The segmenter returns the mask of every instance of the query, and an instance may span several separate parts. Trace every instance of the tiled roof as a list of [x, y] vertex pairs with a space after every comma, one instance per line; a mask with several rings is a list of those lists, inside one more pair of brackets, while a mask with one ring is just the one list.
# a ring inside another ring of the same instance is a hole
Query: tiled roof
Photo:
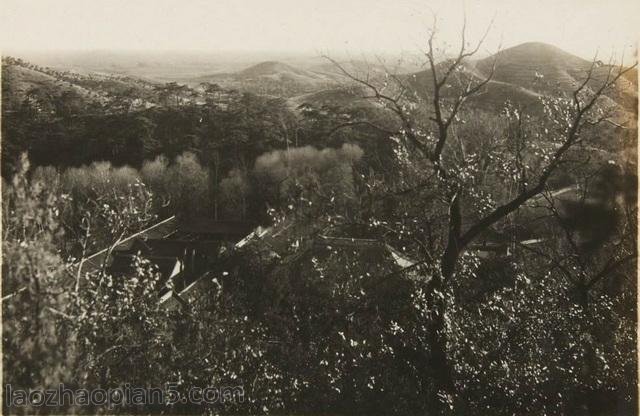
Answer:
[[177, 224], [176, 217], [172, 216], [156, 224], [130, 236], [122, 240], [112, 247], [108, 247], [84, 259], [84, 261], [75, 265], [76, 268], [82, 266], [82, 272], [88, 272], [100, 269], [104, 265], [108, 266], [110, 259], [107, 258], [111, 251], [122, 251], [130, 249], [137, 239], [146, 239], [165, 238], [173, 234], [177, 231]]
[[251, 224], [245, 222], [233, 221], [216, 221], [205, 218], [196, 218], [184, 222], [180, 224], [180, 228], [181, 232], [190, 233], [194, 233], [204, 235], [208, 235], [212, 237], [231, 238], [235, 237], [239, 239], [245, 236], [251, 232], [253, 228]]

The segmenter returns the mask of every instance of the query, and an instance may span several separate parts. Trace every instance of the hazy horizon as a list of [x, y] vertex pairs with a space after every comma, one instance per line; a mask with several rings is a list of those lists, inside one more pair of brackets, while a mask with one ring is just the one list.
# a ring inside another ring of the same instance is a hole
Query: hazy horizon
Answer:
[[2, 51], [32, 53], [137, 53], [158, 54], [315, 55], [326, 52], [336, 55], [394, 55], [419, 52], [434, 12], [438, 15], [440, 41], [454, 50], [459, 44], [459, 33], [465, 10], [467, 15], [467, 39], [472, 42], [478, 39], [494, 18], [494, 23], [481, 52], [486, 55], [496, 51], [501, 43], [503, 49], [527, 42], [548, 43], [586, 59], [591, 59], [598, 49], [601, 58], [624, 53], [627, 60], [636, 54], [638, 36], [636, 18], [640, 13], [640, 5], [631, 0], [617, 0], [605, 3], [594, 0], [581, 1], [578, 5], [574, 0], [556, 1], [544, 0], [539, 2], [496, 0], [474, 0], [447, 3], [443, 0], [364, 1], [312, 0], [303, 4], [289, 0], [269, 2], [223, 0], [218, 2], [163, 0], [127, 2], [120, 0], [79, 1], [5, 0], [0, 14], [2, 25]]

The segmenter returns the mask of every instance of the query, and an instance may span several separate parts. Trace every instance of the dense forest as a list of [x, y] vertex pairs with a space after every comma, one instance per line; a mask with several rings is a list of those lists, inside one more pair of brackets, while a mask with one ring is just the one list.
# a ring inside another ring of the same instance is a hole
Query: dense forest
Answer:
[[[59, 71], [9, 56], [2, 59], [2, 239], [3, 379], [16, 388], [41, 388], [62, 383], [72, 388], [175, 385], [184, 394], [195, 386], [244, 386], [244, 400], [205, 404], [129, 405], [110, 409], [69, 405], [52, 409], [29, 407], [24, 412], [180, 414], [552, 414], [573, 415], [634, 414], [637, 404], [636, 370], [637, 86], [635, 67], [584, 61], [549, 45], [526, 44], [477, 61], [476, 48], [465, 45], [450, 59], [436, 60], [434, 32], [428, 42], [425, 70], [417, 73], [363, 72], [327, 57], [342, 83], [315, 82], [278, 92], [278, 79], [253, 76], [243, 85], [246, 70], [233, 77], [233, 88], [206, 81], [195, 85], [156, 82], [128, 76]], [[184, 223], [201, 219], [247, 224], [265, 237], [223, 251], [194, 300], [171, 309], [158, 302], [165, 283], [157, 264], [139, 254], [128, 277], [114, 275], [105, 267], [82, 269], [83, 260], [97, 251], [116, 248], [124, 238], [174, 216]], [[535, 73], [518, 64], [524, 55], [539, 63]]]

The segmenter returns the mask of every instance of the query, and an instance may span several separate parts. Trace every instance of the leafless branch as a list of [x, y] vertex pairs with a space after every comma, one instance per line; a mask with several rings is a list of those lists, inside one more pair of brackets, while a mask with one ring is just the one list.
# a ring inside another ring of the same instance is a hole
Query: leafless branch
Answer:
[[613, 77], [609, 75], [603, 84], [599, 87], [591, 98], [586, 104], [577, 109], [576, 113], [568, 128], [563, 144], [557, 149], [551, 158], [551, 161], [543, 168], [536, 184], [532, 187], [526, 189], [510, 201], [498, 207], [471, 227], [462, 235], [461, 240], [463, 246], [467, 244], [483, 231], [521, 206], [526, 202], [544, 190], [548, 180], [556, 170], [558, 166], [562, 163], [564, 156], [571, 147], [575, 145], [578, 140], [580, 130], [584, 123], [583, 118], [593, 107], [598, 99], [606, 89], [610, 87], [621, 77], [627, 72], [636, 67], [637, 63], [632, 66], [621, 70]]

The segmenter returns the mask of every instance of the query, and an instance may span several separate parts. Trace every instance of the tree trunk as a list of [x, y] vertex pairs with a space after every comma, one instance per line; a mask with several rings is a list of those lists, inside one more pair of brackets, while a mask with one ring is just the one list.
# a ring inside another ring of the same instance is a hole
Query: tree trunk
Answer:
[[[591, 327], [591, 322], [593, 322], [589, 300], [589, 294], [588, 289], [585, 284], [579, 282], [577, 289], [580, 304], [583, 309], [584, 319], [587, 324], [586, 332], [587, 336], [585, 342], [585, 355], [582, 369], [583, 375], [583, 379], [590, 380], [594, 371], [597, 366], [597, 359], [593, 344], [593, 331]], [[592, 400], [593, 392], [588, 387], [584, 391], [580, 392], [580, 411], [586, 416], [594, 414], [592, 407]]]
[[209, 162], [209, 184], [210, 200], [212, 204], [212, 212], [214, 221], [218, 221], [218, 205], [219, 183], [219, 152], [215, 150]]
[[[430, 306], [431, 310], [430, 321], [428, 328], [430, 356], [429, 365], [433, 380], [433, 387], [430, 400], [433, 407], [433, 414], [438, 415], [443, 415], [450, 412], [449, 406], [456, 397], [452, 366], [447, 354], [447, 339], [445, 318], [446, 308], [445, 300], [443, 290], [444, 288], [442, 276], [437, 275], [432, 278], [432, 284], [430, 290]], [[445, 271], [445, 263], [442, 263], [442, 270]], [[450, 263], [446, 263], [448, 268]], [[446, 400], [450, 400], [448, 404]]]
[[452, 413], [451, 407], [458, 399], [455, 387], [452, 364], [448, 357], [447, 350], [447, 341], [445, 315], [446, 314], [445, 283], [452, 278], [461, 250], [460, 236], [461, 220], [461, 211], [458, 195], [454, 195], [451, 202], [450, 213], [448, 243], [440, 260], [440, 273], [433, 276], [429, 286], [429, 290], [431, 313], [429, 326], [430, 364], [434, 382], [431, 400], [435, 415], [441, 415]]

